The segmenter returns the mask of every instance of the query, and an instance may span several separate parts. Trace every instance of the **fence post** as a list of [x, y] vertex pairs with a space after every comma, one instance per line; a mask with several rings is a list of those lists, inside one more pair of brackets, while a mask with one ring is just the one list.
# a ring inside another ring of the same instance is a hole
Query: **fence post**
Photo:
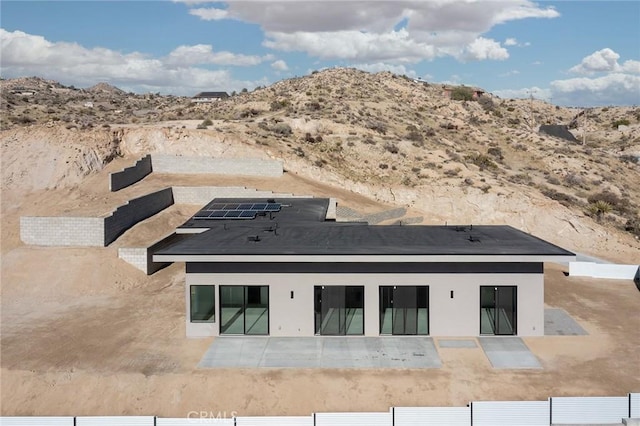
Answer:
[[552, 411], [552, 397], [549, 397], [549, 425], [552, 425], [552, 418], [553, 420]]

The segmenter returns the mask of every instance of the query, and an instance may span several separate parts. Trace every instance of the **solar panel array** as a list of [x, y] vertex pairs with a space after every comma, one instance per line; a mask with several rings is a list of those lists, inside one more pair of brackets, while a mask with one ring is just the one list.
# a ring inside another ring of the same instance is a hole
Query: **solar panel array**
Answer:
[[281, 210], [281, 203], [228, 203], [212, 202], [194, 215], [194, 219], [205, 220], [236, 219], [254, 219], [258, 214], [262, 213], [277, 212]]

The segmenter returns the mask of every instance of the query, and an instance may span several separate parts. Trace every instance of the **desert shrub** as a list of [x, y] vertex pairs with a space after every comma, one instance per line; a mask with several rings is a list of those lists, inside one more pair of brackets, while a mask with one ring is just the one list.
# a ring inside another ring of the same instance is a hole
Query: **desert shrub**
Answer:
[[384, 163], [380, 163], [379, 166], [379, 168], [385, 170], [383, 169], [388, 169], [389, 166], [388, 165]]
[[415, 173], [419, 173], [421, 170], [421, 168], [417, 167], [413, 167], [412, 166], [411, 171]]
[[311, 143], [315, 143], [316, 142], [315, 138], [310, 134], [312, 133], [307, 132], [304, 138], [305, 142]]
[[511, 106], [510, 106], [506, 108], [508, 112], [512, 112], [515, 111], [515, 107]]
[[494, 157], [499, 160], [503, 160], [504, 158], [501, 148], [497, 147], [490, 147], [487, 151], [488, 154]]
[[292, 130], [290, 126], [288, 124], [284, 123], [277, 123], [271, 127], [271, 131], [277, 134], [284, 136], [288, 136], [292, 134]]
[[366, 125], [367, 128], [375, 131], [381, 134], [385, 135], [387, 131], [387, 127], [386, 124], [380, 121], [369, 121]]
[[281, 99], [283, 100], [275, 100], [271, 102], [270, 106], [270, 110], [273, 111], [277, 111], [282, 109], [290, 105], [290, 104], [289, 100], [285, 99]]
[[482, 107], [485, 111], [489, 112], [494, 110], [495, 109], [495, 105], [493, 101], [490, 97], [486, 96], [481, 96], [478, 100], [478, 102]]
[[407, 139], [411, 141], [419, 142], [423, 142], [424, 141], [424, 137], [421, 132], [417, 131], [417, 129], [409, 132], [405, 137]]
[[373, 138], [369, 137], [368, 137], [363, 140], [363, 143], [373, 145], [377, 144], [376, 143], [376, 142]]
[[578, 175], [573, 173], [568, 173], [564, 178], [564, 182], [567, 186], [571, 186], [582, 187], [585, 185], [585, 181], [582, 177]]
[[310, 102], [306, 104], [307, 109], [311, 111], [317, 111], [321, 109], [321, 106], [319, 102]]
[[464, 101], [469, 101], [473, 100], [473, 91], [471, 88], [463, 86], [458, 86], [451, 91], [451, 99], [453, 100]]
[[486, 155], [482, 154], [472, 154], [467, 156], [464, 158], [477, 166], [482, 170], [487, 169], [496, 169], [497, 165]]
[[599, 200], [609, 205], [610, 207], [622, 212], [625, 212], [629, 206], [629, 202], [610, 191], [605, 190], [595, 194], [590, 195], [587, 200], [592, 204], [596, 204]]
[[625, 231], [629, 232], [637, 236], [640, 236], [640, 219], [637, 217], [628, 217], [626, 223], [624, 227]]
[[591, 216], [596, 218], [597, 221], [599, 221], [608, 213], [612, 211], [612, 205], [604, 201], [599, 200], [595, 202], [588, 205], [587, 211]]
[[397, 145], [389, 143], [386, 143], [384, 147], [387, 151], [393, 154], [397, 154], [399, 151], [399, 149]]
[[446, 170], [443, 172], [445, 176], [450, 177], [457, 177], [461, 170], [460, 168], [455, 168], [457, 169], [450, 169]]
[[627, 119], [620, 119], [612, 122], [612, 128], [616, 129], [619, 127], [617, 126], [623, 125], [628, 126], [630, 123], [631, 122]]
[[542, 194], [553, 200], [557, 201], [561, 204], [567, 207], [570, 207], [574, 205], [581, 205], [580, 201], [576, 198], [568, 194], [557, 191], [551, 188], [546, 187], [541, 190]]
[[548, 176], [547, 178], [547, 182], [554, 185], [560, 185], [561, 183], [561, 182], [557, 177], [553, 176]]

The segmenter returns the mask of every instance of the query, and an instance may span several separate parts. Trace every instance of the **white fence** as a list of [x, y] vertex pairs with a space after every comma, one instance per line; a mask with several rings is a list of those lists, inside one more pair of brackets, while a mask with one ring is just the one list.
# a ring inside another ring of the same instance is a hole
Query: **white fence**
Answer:
[[620, 423], [622, 418], [626, 418], [630, 417], [629, 408], [630, 397], [559, 397], [555, 398], [551, 398], [552, 416], [551, 415], [552, 424], [609, 423]]
[[394, 426], [423, 426], [427, 425], [440, 426], [466, 426], [471, 425], [471, 412], [470, 407], [396, 407], [393, 409], [394, 421]]
[[640, 266], [638, 265], [603, 264], [602, 264], [590, 262], [569, 262], [569, 276], [582, 276], [607, 279], [628, 279], [632, 280], [637, 276]]
[[482, 401], [476, 402], [471, 403], [472, 421], [473, 425], [484, 426], [511, 426], [515, 425], [526, 426], [540, 426], [549, 425], [550, 413], [550, 401]]
[[620, 424], [624, 418], [640, 418], [640, 393], [632, 393], [624, 397], [554, 397], [544, 401], [483, 401], [471, 402], [467, 407], [394, 407], [388, 412], [317, 413], [311, 416], [267, 417], [242, 417], [227, 413], [191, 412], [188, 418], [164, 418], [149, 416], [77, 417], [0, 417], [0, 426], [181, 426], [195, 426], [200, 425], [223, 426], [419, 426], [435, 425], [440, 426], [471, 426], [484, 425], [499, 426], [503, 425], [518, 426], [574, 424]]

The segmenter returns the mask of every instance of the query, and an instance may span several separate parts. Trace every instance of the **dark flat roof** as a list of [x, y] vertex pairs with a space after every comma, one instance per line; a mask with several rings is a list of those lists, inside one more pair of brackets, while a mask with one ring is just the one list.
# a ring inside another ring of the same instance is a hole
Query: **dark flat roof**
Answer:
[[[154, 253], [158, 255], [360, 255], [494, 255], [574, 256], [574, 254], [555, 245], [509, 226], [483, 225], [461, 226], [372, 226], [360, 223], [340, 223], [325, 221], [329, 199], [281, 199], [276, 201], [284, 204], [280, 212], [250, 220], [189, 220], [182, 226], [187, 228], [193, 226], [200, 228], [207, 227], [211, 229]], [[226, 198], [214, 200], [218, 202], [263, 202], [266, 200], [249, 198], [237, 199]]]

